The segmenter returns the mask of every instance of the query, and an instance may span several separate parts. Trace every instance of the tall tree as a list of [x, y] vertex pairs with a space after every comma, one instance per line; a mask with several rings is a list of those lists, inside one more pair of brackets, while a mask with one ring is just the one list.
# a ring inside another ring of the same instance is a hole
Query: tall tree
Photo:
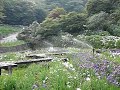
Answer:
[[58, 8], [58, 7], [54, 9], [48, 14], [49, 19], [50, 18], [51, 18], [55, 19], [60, 17], [60, 15], [62, 15], [66, 14], [66, 10], [65, 12], [64, 8]]
[[103, 11], [107, 13], [112, 13], [114, 9], [115, 9], [119, 7], [120, 7], [120, 0], [88, 0], [87, 4], [86, 5], [86, 9], [89, 15], [92, 15], [100, 12]]
[[35, 3], [40, 7], [46, 9], [48, 11], [50, 11], [57, 7], [63, 8], [67, 11], [69, 12], [74, 11], [80, 12], [83, 11], [84, 8], [86, 3], [87, 3], [88, 0], [27, 0], [25, 1], [30, 1]]
[[79, 34], [84, 32], [87, 18], [87, 15], [82, 13], [71, 12], [66, 15], [62, 16], [62, 19], [61, 17], [59, 24], [60, 22], [60, 27], [63, 29], [60, 29], [64, 32], [67, 32], [73, 34], [75, 33], [76, 35], [76, 33]]
[[88, 7], [86, 8], [89, 15], [93, 14], [98, 13], [101, 11], [108, 12], [106, 13], [110, 12], [110, 11], [112, 7], [111, 8], [111, 3], [109, 3], [109, 0], [90, 0], [88, 1], [86, 6]]
[[49, 7], [50, 10], [55, 9], [53, 8], [59, 7], [63, 8], [67, 11], [69, 12], [74, 11], [80, 12], [83, 11], [84, 7], [86, 3], [86, 0], [85, 1], [83, 0], [44, 0], [44, 4], [45, 3], [47, 7]]

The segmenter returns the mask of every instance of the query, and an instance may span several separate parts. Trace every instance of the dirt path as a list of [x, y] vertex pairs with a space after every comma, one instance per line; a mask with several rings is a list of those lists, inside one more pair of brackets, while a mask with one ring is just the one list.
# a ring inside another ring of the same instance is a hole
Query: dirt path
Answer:
[[16, 35], [17, 37], [18, 33], [13, 33], [15, 34], [12, 34], [0, 40], [0, 43], [13, 42], [17, 41]]

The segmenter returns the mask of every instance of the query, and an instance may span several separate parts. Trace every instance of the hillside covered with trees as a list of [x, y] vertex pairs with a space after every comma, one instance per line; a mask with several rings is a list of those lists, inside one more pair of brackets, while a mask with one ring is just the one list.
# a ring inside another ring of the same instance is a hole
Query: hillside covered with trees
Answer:
[[[0, 18], [1, 24], [16, 25], [22, 25], [26, 26], [23, 31], [18, 35], [18, 39], [23, 40], [27, 42], [34, 43], [41, 41], [47, 40], [50, 38], [48, 37], [53, 38], [59, 36], [60, 36], [64, 33], [68, 33], [76, 37], [76, 36], [81, 35], [90, 36], [88, 37], [81, 37], [85, 39], [88, 43], [93, 44], [96, 40], [100, 41], [103, 36], [115, 36], [119, 37], [120, 35], [120, 0], [19, 0], [21, 1], [15, 0], [1, 0], [0, 11]], [[119, 40], [117, 40], [117, 42], [112, 41], [108, 42], [114, 44], [114, 48], [116, 48], [116, 42], [118, 46], [119, 44]], [[103, 46], [102, 42], [97, 42], [101, 45], [100, 48]], [[88, 42], [90, 39], [91, 41], [92, 42]], [[96, 38], [93, 41], [92, 39]]]
[[67, 12], [74, 11], [80, 12], [83, 11], [83, 10], [85, 6], [86, 1], [78, 0], [70, 1], [72, 0], [63, 1], [65, 0], [18, 0], [20, 1], [16, 0], [1, 0], [1, 4], [0, 7], [1, 5], [0, 9], [1, 7], [0, 11], [2, 16], [4, 13], [4, 18], [2, 19], [2, 23], [6, 24], [15, 25], [28, 25], [32, 23], [34, 21], [38, 21], [40, 23], [45, 19], [46, 15], [47, 14], [53, 9], [57, 7], [63, 7]]
[[[45, 19], [42, 23], [39, 23], [35, 22], [28, 27], [26, 28], [27, 29], [20, 34], [19, 34], [18, 38], [26, 41], [29, 42], [38, 41], [36, 42], [43, 40], [43, 39], [47, 40], [49, 37], [58, 36], [63, 32], [66, 32], [73, 35], [73, 36], [82, 35], [88, 35], [86, 36], [95, 35], [99, 35], [98, 39], [98, 36], [93, 36], [99, 41], [102, 36], [120, 36], [120, 1], [118, 0], [87, 0], [89, 1], [85, 4], [86, 1], [83, 2], [84, 6], [84, 7], [81, 11], [80, 9], [76, 11], [77, 10], [72, 10], [72, 12], [67, 9], [66, 8], [63, 4], [61, 4], [62, 0], [58, 0], [53, 3], [58, 3], [60, 4], [64, 6], [60, 6], [59, 6], [50, 11]], [[48, 4], [53, 1], [55, 1], [53, 0], [49, 2], [48, 3]], [[113, 43], [117, 43], [112, 41], [111, 41]], [[68, 0], [67, 4], [70, 1]], [[83, 1], [79, 0], [77, 1], [81, 1], [81, 2]], [[70, 6], [71, 5], [67, 6], [70, 7]], [[76, 5], [73, 6], [76, 7]], [[27, 33], [28, 31], [29, 33], [29, 34]], [[119, 43], [119, 42], [120, 41], [116, 42]], [[100, 44], [102, 44], [101, 41]], [[65, 5], [65, 2], [64, 3]]]

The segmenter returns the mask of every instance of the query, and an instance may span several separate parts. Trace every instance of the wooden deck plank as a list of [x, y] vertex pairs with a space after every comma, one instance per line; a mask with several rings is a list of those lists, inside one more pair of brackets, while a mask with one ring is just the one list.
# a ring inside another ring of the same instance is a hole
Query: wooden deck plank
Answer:
[[42, 58], [46, 58], [46, 55], [44, 54], [30, 54], [26, 56], [27, 58], [38, 59]]
[[11, 75], [12, 73], [12, 68], [15, 67], [20, 64], [28, 64], [40, 62], [47, 62], [52, 60], [52, 58], [40, 58], [42, 59], [37, 59], [27, 60], [23, 61], [22, 59], [22, 61], [12, 62], [0, 62], [0, 76], [1, 74], [1, 69], [8, 69], [8, 74]]
[[3, 69], [9, 66], [13, 67], [16, 66], [17, 66], [17, 64], [5, 62], [0, 62], [0, 68]]
[[47, 62], [52, 60], [52, 58], [40, 58], [42, 59], [37, 59], [25, 60], [14, 62], [16, 64], [25, 64], [32, 63], [43, 62]]
[[[8, 74], [12, 74], [12, 69], [13, 67], [17, 67], [17, 65], [26, 64], [36, 63], [41, 62], [48, 62], [53, 60], [53, 58], [41, 58], [39, 59], [35, 59], [27, 60], [13, 61], [4, 62], [0, 62], [0, 76], [1, 74], [1, 69], [7, 69], [8, 70]], [[62, 58], [59, 60], [63, 60], [65, 62], [69, 59], [65, 58]]]
[[17, 64], [6, 62], [0, 62], [0, 76], [1, 74], [1, 69], [7, 69], [8, 70], [8, 74], [10, 74], [11, 76], [12, 72], [12, 68], [15, 67], [17, 67]]

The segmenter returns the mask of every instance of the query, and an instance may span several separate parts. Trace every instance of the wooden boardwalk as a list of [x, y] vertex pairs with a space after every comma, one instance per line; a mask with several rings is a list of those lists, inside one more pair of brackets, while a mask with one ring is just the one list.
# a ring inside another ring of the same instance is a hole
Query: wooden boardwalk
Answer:
[[1, 74], [1, 69], [5, 69], [8, 70], [8, 74], [12, 74], [12, 69], [13, 67], [17, 67], [17, 64], [12, 63], [0, 62], [0, 76]]
[[47, 57], [46, 54], [29, 54], [31, 55], [27, 55], [26, 58], [36, 59], [45, 58]]
[[1, 69], [5, 69], [8, 70], [8, 74], [12, 74], [12, 68], [19, 66], [17, 65], [25, 64], [29, 64], [41, 62], [47, 62], [52, 61], [52, 58], [43, 58], [39, 59], [35, 59], [27, 60], [22, 60], [14, 62], [15, 61], [7, 62], [0, 62], [0, 76], [1, 74]]
[[52, 61], [52, 58], [40, 58], [42, 59], [37, 59], [25, 60], [17, 61], [13, 63], [18, 65], [21, 64], [27, 64], [34, 63], [43, 62], [47, 62]]
[[[0, 76], [1, 74], [1, 69], [5, 69], [8, 70], [8, 74], [12, 74], [12, 68], [17, 67], [19, 65], [25, 64], [29, 64], [43, 62], [48, 62], [53, 60], [53, 58], [51, 58], [47, 57], [47, 56], [52, 55], [60, 55], [67, 54], [63, 52], [61, 53], [56, 53], [46, 54], [48, 55], [46, 56], [45, 54], [33, 54], [25, 56], [30, 59], [29, 60], [25, 60], [15, 61], [1, 62], [0, 63]], [[61, 58], [59, 59], [65, 62], [67, 61], [67, 58]]]

